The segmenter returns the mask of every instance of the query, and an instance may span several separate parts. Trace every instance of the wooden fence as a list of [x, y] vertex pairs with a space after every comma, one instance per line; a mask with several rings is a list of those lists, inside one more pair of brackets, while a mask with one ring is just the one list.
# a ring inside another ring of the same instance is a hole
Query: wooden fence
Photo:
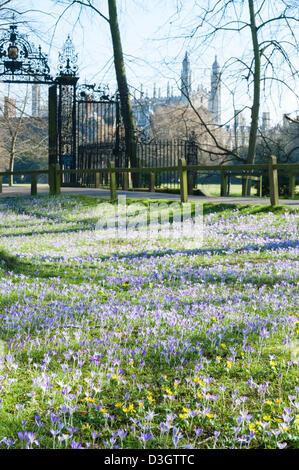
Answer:
[[83, 174], [95, 174], [95, 181], [99, 181], [99, 176], [101, 173], [110, 175], [110, 197], [111, 201], [116, 200], [117, 183], [116, 182], [116, 173], [126, 174], [131, 173], [150, 174], [149, 191], [153, 192], [155, 189], [155, 174], [168, 171], [178, 171], [180, 178], [180, 196], [183, 203], [188, 201], [188, 172], [200, 171], [198, 172], [217, 171], [221, 172], [221, 196], [227, 196], [227, 185], [229, 172], [233, 171], [237, 171], [239, 176], [244, 180], [249, 179], [259, 179], [261, 188], [261, 176], [254, 176], [253, 171], [268, 171], [270, 192], [270, 202], [272, 206], [278, 205], [279, 192], [278, 189], [278, 171], [287, 171], [289, 175], [289, 196], [294, 199], [295, 193], [295, 177], [299, 172], [299, 164], [278, 164], [276, 156], [271, 156], [269, 160], [268, 164], [251, 164], [218, 166], [214, 165], [187, 165], [185, 158], [180, 158], [178, 166], [172, 166], [152, 168], [116, 168], [114, 162], [110, 162], [109, 168], [93, 169], [67, 170], [61, 170], [59, 164], [51, 164], [47, 170], [4, 172], [0, 172], [0, 194], [2, 191], [2, 180], [3, 176], [14, 175], [30, 175], [31, 179], [31, 195], [37, 195], [37, 176], [43, 174], [48, 174], [49, 180], [50, 195], [58, 195], [61, 191], [61, 181], [62, 175]]

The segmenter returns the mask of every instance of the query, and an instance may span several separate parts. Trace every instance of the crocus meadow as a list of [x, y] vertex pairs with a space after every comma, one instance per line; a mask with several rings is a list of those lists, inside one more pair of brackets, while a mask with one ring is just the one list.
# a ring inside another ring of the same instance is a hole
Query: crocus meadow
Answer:
[[0, 448], [31, 448], [73, 449], [88, 448], [115, 449], [291, 448], [298, 445], [298, 328], [298, 243], [297, 236], [298, 212], [294, 209], [205, 205], [203, 243], [197, 243], [196, 233], [193, 240], [164, 238], [116, 239], [108, 236], [98, 236], [94, 230], [100, 212], [100, 199], [90, 197], [61, 196], [26, 198], [1, 198], [0, 206]]

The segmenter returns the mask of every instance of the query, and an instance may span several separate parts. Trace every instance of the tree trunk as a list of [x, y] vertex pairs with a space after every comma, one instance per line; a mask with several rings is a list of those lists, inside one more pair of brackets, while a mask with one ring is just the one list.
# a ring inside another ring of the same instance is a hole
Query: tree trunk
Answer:
[[[117, 14], [116, 0], [108, 0], [109, 14], [109, 21], [112, 41], [114, 56], [114, 61], [119, 94], [120, 94], [121, 110], [125, 131], [126, 157], [126, 161], [130, 163], [131, 167], [138, 167], [137, 148], [136, 129], [127, 81], [124, 61], [121, 40]], [[133, 174], [132, 176], [133, 186], [138, 187], [138, 174]]]
[[[247, 161], [248, 164], [253, 164], [255, 160], [256, 152], [256, 146], [258, 126], [259, 113], [260, 105], [260, 89], [261, 67], [261, 61], [257, 33], [256, 20], [253, 0], [248, 0], [248, 4], [250, 16], [250, 22], [251, 34], [254, 56], [254, 91], [253, 102], [251, 110], [251, 120]], [[248, 184], [246, 194], [249, 195], [250, 193], [250, 182], [248, 179]]]
[[[9, 172], [13, 172], [14, 168], [15, 154], [15, 147], [16, 139], [15, 135], [12, 139], [10, 151], [9, 166]], [[10, 187], [13, 186], [13, 177], [14, 176], [10, 175], [8, 177], [8, 184]]]

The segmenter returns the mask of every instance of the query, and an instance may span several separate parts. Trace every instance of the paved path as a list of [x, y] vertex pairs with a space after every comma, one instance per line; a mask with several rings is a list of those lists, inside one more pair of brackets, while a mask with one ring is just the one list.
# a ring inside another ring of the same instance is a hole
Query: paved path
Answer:
[[[269, 198], [247, 197], [215, 197], [193, 196], [189, 196], [188, 199], [190, 201], [237, 204], [270, 204]], [[117, 191], [117, 194], [124, 195], [129, 198], [136, 198], [141, 199], [145, 198], [158, 200], [156, 199], [180, 200], [180, 195], [175, 194], [142, 192], [122, 191]], [[109, 197], [111, 193], [107, 190], [90, 188], [62, 188], [61, 190], [62, 194], [95, 196], [102, 197]], [[29, 196], [30, 194], [30, 186], [28, 185], [9, 187], [4, 185], [2, 194], [0, 194], [0, 198], [6, 197]], [[299, 200], [280, 199], [279, 203], [287, 206], [299, 208]], [[46, 185], [38, 187], [38, 194], [48, 194], [48, 187]]]

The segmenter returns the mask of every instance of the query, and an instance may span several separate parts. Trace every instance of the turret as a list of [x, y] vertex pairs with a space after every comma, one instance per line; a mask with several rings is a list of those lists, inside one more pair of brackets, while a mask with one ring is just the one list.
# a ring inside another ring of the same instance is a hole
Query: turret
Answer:
[[212, 67], [211, 80], [211, 89], [209, 99], [209, 110], [212, 114], [214, 123], [220, 125], [221, 123], [221, 77], [220, 66], [217, 60], [217, 56], [215, 56], [215, 60]]
[[270, 113], [268, 112], [263, 112], [262, 117], [262, 130], [264, 131], [269, 129], [270, 127]]
[[191, 92], [191, 73], [190, 62], [188, 54], [186, 51], [182, 66], [181, 81], [181, 96], [183, 100], [185, 100], [190, 96]]
[[40, 115], [40, 85], [35, 83], [35, 84], [32, 85], [32, 116], [35, 117], [39, 117]]

